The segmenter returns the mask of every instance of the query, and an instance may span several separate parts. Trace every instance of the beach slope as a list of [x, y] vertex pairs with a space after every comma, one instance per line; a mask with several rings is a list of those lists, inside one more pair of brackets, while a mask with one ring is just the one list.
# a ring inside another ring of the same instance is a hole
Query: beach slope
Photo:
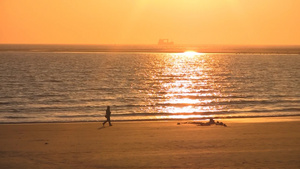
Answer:
[[161, 122], [123, 122], [113, 123], [112, 127], [101, 128], [101, 123], [71, 123], [19, 124], [0, 124], [0, 168], [20, 169], [39, 168], [43, 169], [58, 168], [71, 169], [75, 168], [79, 169], [84, 168], [142, 168], [300, 168], [300, 136], [299, 132], [300, 126], [300, 122], [298, 117], [292, 118], [273, 118], [274, 120], [263, 118], [257, 120], [253, 119], [241, 121], [237, 120], [220, 120], [226, 123], [228, 127], [214, 125], [210, 126], [198, 126], [194, 124], [185, 124], [181, 121], [179, 126], [177, 121]]

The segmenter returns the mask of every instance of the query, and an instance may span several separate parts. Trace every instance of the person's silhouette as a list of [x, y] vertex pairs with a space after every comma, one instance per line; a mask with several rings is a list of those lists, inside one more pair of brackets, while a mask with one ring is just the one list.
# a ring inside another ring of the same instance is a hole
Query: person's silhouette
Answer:
[[112, 126], [110, 119], [111, 114], [110, 107], [111, 106], [107, 106], [106, 113], [106, 115], [105, 116], [107, 120], [103, 122], [103, 127], [107, 121], [108, 123], [109, 121], [109, 125]]

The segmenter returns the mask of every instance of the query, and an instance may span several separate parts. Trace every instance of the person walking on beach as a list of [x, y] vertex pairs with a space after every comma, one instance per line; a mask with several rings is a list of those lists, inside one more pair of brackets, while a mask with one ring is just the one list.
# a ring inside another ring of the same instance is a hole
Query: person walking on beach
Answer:
[[109, 121], [109, 126], [112, 126], [110, 119], [111, 114], [110, 107], [111, 106], [107, 106], [106, 113], [105, 117], [106, 117], [107, 120], [103, 122], [103, 127], [107, 121], [108, 123]]

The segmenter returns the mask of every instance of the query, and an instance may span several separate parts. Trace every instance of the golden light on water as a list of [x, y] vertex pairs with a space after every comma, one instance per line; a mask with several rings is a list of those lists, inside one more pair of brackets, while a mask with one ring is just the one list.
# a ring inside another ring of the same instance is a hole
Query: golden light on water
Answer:
[[194, 51], [187, 51], [182, 54], [189, 57], [193, 57], [197, 55], [198, 53]]
[[204, 53], [200, 53], [193, 51], [186, 51], [182, 54], [185, 56], [192, 57], [199, 55], [204, 55]]
[[160, 116], [155, 119], [169, 119], [167, 118], [176, 119], [188, 119], [193, 118], [195, 119], [208, 118], [212, 117], [212, 115], [171, 115], [167, 116]]
[[161, 106], [161, 113], [170, 113], [169, 118], [175, 119], [198, 118], [209, 117], [209, 115], [201, 115], [201, 113], [213, 112], [217, 109], [213, 106], [206, 106], [213, 101], [212, 96], [219, 94], [212, 91], [214, 90], [209, 89], [208, 79], [212, 78], [207, 73], [211, 68], [208, 67], [207, 58], [209, 57], [204, 54], [193, 51], [187, 51], [183, 53], [171, 54], [167, 55], [169, 63], [167, 64], [171, 66], [168, 66], [163, 72], [163, 76], [169, 78], [169, 80], [163, 81], [161, 82], [162, 92], [164, 93], [162, 97], [163, 98], [161, 104], [166, 106]]

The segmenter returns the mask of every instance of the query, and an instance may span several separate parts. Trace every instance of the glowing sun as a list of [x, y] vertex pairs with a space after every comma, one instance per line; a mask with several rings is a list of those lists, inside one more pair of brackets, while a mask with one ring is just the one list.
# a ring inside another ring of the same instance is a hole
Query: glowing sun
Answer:
[[186, 55], [184, 56], [193, 57], [197, 55], [203, 55], [203, 53], [199, 53], [194, 51], [186, 51], [182, 54]]

